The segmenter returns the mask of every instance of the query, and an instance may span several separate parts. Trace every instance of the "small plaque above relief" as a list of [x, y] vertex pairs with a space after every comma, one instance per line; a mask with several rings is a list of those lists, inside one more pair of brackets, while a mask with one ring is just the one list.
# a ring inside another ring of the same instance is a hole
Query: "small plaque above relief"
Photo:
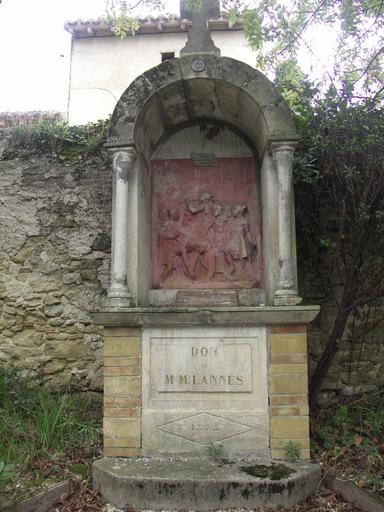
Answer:
[[262, 253], [260, 201], [254, 160], [250, 158], [223, 158], [213, 160], [208, 154], [199, 160], [193, 153], [193, 160], [165, 160], [152, 162], [152, 251], [151, 260], [153, 288], [173, 289], [258, 288], [262, 287]]
[[215, 290], [181, 290], [177, 292], [175, 304], [178, 307], [190, 307], [213, 306], [224, 306], [231, 307], [238, 306], [236, 290], [230, 290], [232, 289], [224, 290], [217, 289]]
[[205, 167], [203, 166], [217, 167], [218, 164], [216, 156], [212, 153], [191, 153], [191, 158], [195, 166], [200, 166]]

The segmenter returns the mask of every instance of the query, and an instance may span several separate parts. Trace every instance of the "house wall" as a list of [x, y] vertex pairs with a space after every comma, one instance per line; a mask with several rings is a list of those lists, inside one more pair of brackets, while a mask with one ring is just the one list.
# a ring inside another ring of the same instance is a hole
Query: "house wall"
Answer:
[[[140, 34], [121, 40], [115, 36], [74, 39], [72, 47], [71, 70], [68, 109], [68, 122], [72, 125], [79, 125], [107, 118], [112, 112], [119, 98], [133, 80], [147, 70], [161, 63], [161, 52], [175, 52], [175, 56], [179, 57], [179, 51], [185, 44], [187, 37], [187, 33], [163, 33], [161, 34]], [[222, 56], [228, 56], [254, 66], [256, 59], [256, 55], [249, 46], [242, 31], [218, 31], [211, 33], [215, 43], [221, 50]]]

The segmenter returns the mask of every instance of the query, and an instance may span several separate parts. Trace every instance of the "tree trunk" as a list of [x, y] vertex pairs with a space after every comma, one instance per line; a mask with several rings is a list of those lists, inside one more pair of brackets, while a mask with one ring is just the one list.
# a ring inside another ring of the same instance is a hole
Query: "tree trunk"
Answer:
[[324, 381], [328, 373], [339, 347], [351, 310], [346, 311], [344, 305], [340, 305], [334, 324], [332, 331], [326, 346], [317, 365], [309, 386], [309, 401], [311, 410], [313, 410], [316, 406], [318, 398], [320, 392]]

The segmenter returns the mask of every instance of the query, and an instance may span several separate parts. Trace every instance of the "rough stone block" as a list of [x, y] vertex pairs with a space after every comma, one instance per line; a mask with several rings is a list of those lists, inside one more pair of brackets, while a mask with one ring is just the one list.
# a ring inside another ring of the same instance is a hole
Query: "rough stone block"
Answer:
[[104, 434], [104, 445], [108, 447], [136, 447], [140, 446], [141, 431], [140, 426], [140, 420], [136, 418], [104, 418], [103, 424]]
[[133, 327], [105, 327], [104, 330], [104, 336], [107, 337], [139, 337], [141, 334], [141, 328]]
[[104, 407], [104, 417], [140, 417], [141, 412], [140, 408], [136, 408], [112, 407]]
[[136, 376], [140, 374], [141, 367], [139, 366], [132, 366], [130, 367], [104, 367], [104, 376]]
[[290, 440], [301, 438], [309, 438], [309, 418], [305, 416], [300, 416], [296, 417], [270, 417], [270, 426], [271, 438], [282, 438]]
[[277, 364], [307, 364], [307, 357], [308, 357], [306, 353], [301, 353], [297, 354], [272, 354], [271, 357], [271, 363], [272, 365]]
[[136, 457], [140, 455], [140, 450], [139, 448], [135, 448], [113, 447], [104, 447], [103, 451], [103, 455], [106, 457]]
[[104, 436], [104, 447], [113, 448], [121, 447], [126, 448], [140, 448], [141, 444], [141, 438], [138, 434], [138, 436], [129, 435], [125, 437], [112, 438]]
[[272, 326], [271, 329], [271, 333], [274, 334], [283, 333], [281, 334], [288, 333], [305, 333], [306, 331], [306, 326], [304, 325], [288, 324], [290, 325], [282, 325]]
[[294, 353], [306, 353], [307, 349], [306, 334], [273, 334], [270, 336], [270, 340], [271, 354], [273, 355], [277, 354]]
[[176, 301], [175, 305], [178, 307], [190, 307], [213, 306], [237, 306], [237, 295], [235, 290], [222, 290], [183, 290], [177, 292]]
[[296, 406], [286, 407], [288, 406], [272, 407], [270, 408], [270, 412], [271, 416], [293, 416], [308, 415], [309, 413], [309, 408], [306, 404], [302, 406]]
[[273, 374], [307, 374], [307, 365], [305, 364], [273, 364], [270, 369], [270, 373]]
[[106, 356], [108, 357], [104, 357], [104, 366], [107, 367], [127, 367], [138, 366], [142, 363], [140, 357], [132, 356], [134, 357], [110, 357]]
[[[285, 448], [288, 443], [289, 443], [290, 439], [278, 439], [275, 438], [271, 439], [271, 448], [277, 449], [276, 448], [282, 449]], [[299, 445], [301, 449], [309, 449], [310, 447], [310, 442], [308, 438], [305, 438], [301, 439], [295, 439], [294, 442], [295, 444]]]
[[[86, 358], [93, 358], [88, 346], [84, 342], [82, 339], [78, 339], [72, 340], [63, 338], [64, 339], [55, 343], [51, 343], [47, 344], [47, 354], [55, 358], [60, 359], [75, 359], [80, 360]], [[50, 339], [55, 341], [55, 334]], [[45, 337], [48, 339], [48, 336]]]
[[104, 378], [104, 392], [106, 396], [124, 396], [132, 398], [137, 398], [141, 397], [141, 379], [136, 376], [114, 376], [108, 377], [110, 376]]
[[139, 398], [116, 397], [109, 397], [104, 395], [104, 406], [117, 407], [140, 407], [141, 405], [141, 399]]
[[60, 289], [60, 284], [59, 282], [38, 279], [34, 280], [31, 280], [29, 284], [33, 291], [38, 292], [47, 292], [56, 291]]
[[308, 386], [308, 379], [307, 374], [300, 374], [280, 375], [276, 374], [270, 376], [270, 394], [303, 394], [307, 392]]
[[0, 261], [0, 271], [4, 271], [9, 269], [9, 261], [4, 259], [3, 259], [1, 260]]
[[307, 404], [308, 401], [307, 394], [301, 394], [297, 395], [276, 395], [270, 396], [270, 405], [292, 405], [296, 404], [298, 405]]
[[133, 356], [140, 357], [140, 338], [136, 337], [127, 338], [121, 337], [112, 338], [107, 336], [104, 341], [104, 355], [108, 357], [109, 356]]
[[[279, 460], [286, 460], [287, 456], [285, 450], [283, 449], [272, 449], [271, 452], [272, 459]], [[302, 460], [309, 460], [310, 458], [310, 450], [308, 449], [301, 449], [299, 459]]]

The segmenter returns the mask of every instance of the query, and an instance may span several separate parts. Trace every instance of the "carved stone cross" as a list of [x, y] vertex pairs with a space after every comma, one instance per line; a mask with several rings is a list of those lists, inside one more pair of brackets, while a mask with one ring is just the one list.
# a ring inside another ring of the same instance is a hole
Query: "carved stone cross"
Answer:
[[220, 13], [220, 7], [219, 0], [201, 0], [197, 3], [197, 7], [193, 9], [189, 9], [186, 5], [185, 0], [181, 0], [180, 5], [180, 14], [182, 19], [185, 18], [192, 20], [192, 27], [188, 33], [188, 39], [185, 46], [180, 52], [180, 56], [191, 54], [211, 54], [220, 55], [220, 50], [215, 46], [211, 36], [208, 24], [209, 19], [212, 18], [219, 17]]

